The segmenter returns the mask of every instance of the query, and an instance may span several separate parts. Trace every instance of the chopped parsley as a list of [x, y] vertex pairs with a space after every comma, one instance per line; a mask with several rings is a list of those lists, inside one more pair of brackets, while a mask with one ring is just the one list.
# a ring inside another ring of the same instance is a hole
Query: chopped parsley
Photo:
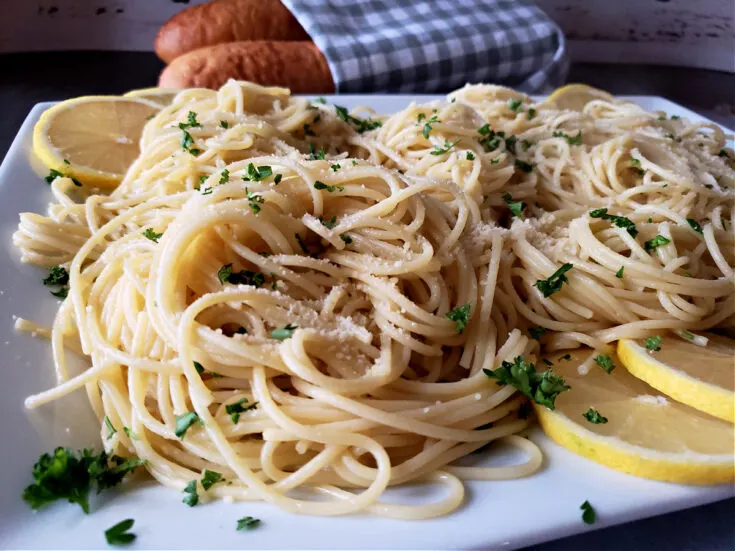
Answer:
[[696, 221], [694, 219], [688, 218], [686, 220], [690, 227], [696, 232], [702, 234], [703, 232], [701, 225]]
[[[63, 177], [69, 177], [72, 181], [74, 185], [78, 187], [82, 187], [82, 183], [75, 178], [67, 175], [59, 171], [54, 169], [50, 169], [49, 175], [43, 179], [50, 185], [56, 178]], [[68, 165], [71, 164], [66, 160], [63, 162]]]
[[546, 328], [540, 326], [536, 326], [536, 327], [529, 328], [528, 332], [532, 339], [539, 340], [547, 331]]
[[466, 159], [471, 161], [475, 159], [474, 153], [471, 151], [467, 151], [466, 155]]
[[176, 422], [175, 435], [179, 438], [183, 440], [184, 437], [189, 428], [195, 423], [200, 422], [198, 423], [203, 424], [200, 418], [196, 412], [187, 412], [183, 414], [175, 416]]
[[199, 497], [197, 491], [197, 484], [196, 480], [191, 480], [186, 486], [183, 491], [185, 495], [181, 501], [191, 507], [196, 506], [199, 502]]
[[114, 426], [113, 426], [111, 421], [108, 416], [105, 416], [104, 421], [105, 424], [108, 430], [108, 434], [106, 438], [107, 439], [109, 440], [117, 431]]
[[253, 163], [249, 163], [247, 167], [247, 174], [244, 180], [256, 182], [264, 180], [272, 175], [272, 168], [269, 166], [262, 166], [256, 167]]
[[219, 184], [222, 185], [228, 182], [229, 180], [230, 174], [228, 169], [224, 169], [220, 175]]
[[638, 231], [636, 228], [635, 223], [628, 218], [623, 216], [613, 215], [608, 214], [608, 208], [601, 208], [590, 211], [590, 217], [610, 221], [614, 225], [620, 228], [626, 229], [629, 234], [633, 237], [638, 236]]
[[350, 244], [353, 242], [352, 238], [346, 234], [342, 234], [341, 233], [340, 238], [344, 243], [349, 245]]
[[624, 266], [621, 266], [619, 270], [615, 273], [616, 278], [622, 279], [624, 274]]
[[68, 271], [64, 268], [60, 266], [54, 266], [49, 268], [49, 274], [47, 278], [43, 279], [43, 284], [47, 286], [62, 285], [68, 284], [69, 280], [69, 276]]
[[197, 155], [201, 152], [199, 149], [193, 148], [194, 142], [193, 138], [187, 129], [195, 127], [201, 127], [201, 124], [196, 120], [197, 115], [194, 111], [189, 111], [187, 117], [187, 122], [178, 124], [179, 129], [182, 130], [182, 134], [181, 145], [183, 149], [193, 155]]
[[436, 156], [446, 153], [456, 145], [460, 141], [459, 139], [453, 142], [450, 142], [446, 140], [443, 147], [437, 146], [439, 145], [434, 145], [434, 149], [429, 154]]
[[223, 266], [218, 270], [218, 278], [222, 284], [229, 283], [237, 285], [240, 284], [253, 286], [259, 288], [264, 284], [265, 280], [264, 274], [247, 270], [242, 270], [238, 272], [233, 272], [231, 263]]
[[317, 180], [314, 185], [314, 188], [318, 190], [325, 190], [330, 193], [337, 191], [344, 191], [344, 186], [340, 185], [328, 185], [322, 182]]
[[641, 168], [641, 161], [635, 157], [631, 157], [630, 164], [633, 168], [639, 175], [643, 175], [645, 174], [645, 170]]
[[335, 108], [337, 116], [346, 123], [350, 125], [360, 134], [378, 128], [382, 126], [382, 122], [371, 118], [363, 119], [351, 115], [345, 107], [335, 105]]
[[431, 132], [433, 128], [433, 124], [438, 123], [439, 121], [436, 115], [432, 115], [428, 120], [425, 114], [422, 113], [417, 116], [417, 125], [420, 125], [423, 121], [424, 123], [422, 130], [422, 134], [425, 139], [428, 139]]
[[528, 120], [531, 120], [536, 116], [537, 112], [535, 108], [531, 107], [532, 108], [529, 108], [527, 112], [527, 116]]
[[131, 543], [136, 539], [136, 535], [128, 531], [134, 526], [134, 519], [126, 519], [116, 524], [104, 532], [107, 543], [111, 545], [126, 545]]
[[[505, 138], [505, 146], [506, 150], [515, 155], [516, 154], [516, 150], [517, 136], [512, 135]], [[499, 131], [496, 135], [502, 135]], [[530, 173], [530, 170], [526, 171]]]
[[545, 406], [552, 410], [555, 408], [555, 399], [562, 392], [572, 388], [564, 384], [564, 379], [549, 370], [542, 373], [538, 373], [533, 363], [524, 361], [523, 357], [519, 356], [514, 359], [513, 363], [503, 361], [500, 367], [494, 370], [483, 369], [484, 373], [491, 378], [497, 379], [497, 384], [502, 386], [508, 383], [538, 404]]
[[[535, 164], [519, 160], [520, 159], [515, 159], [514, 163], [516, 167], [517, 167], [521, 170], [526, 173], [530, 173], [533, 169], [535, 165]], [[507, 141], [506, 139], [506, 143], [507, 145]]]
[[584, 418], [588, 421], [593, 424], [604, 424], [608, 422], [608, 419], [600, 414], [597, 410], [593, 408], [589, 408], [586, 412], [582, 414]]
[[522, 105], [522, 101], [517, 99], [512, 98], [508, 101], [508, 105], [511, 110], [512, 111], [518, 113]]
[[252, 530], [256, 528], [260, 525], [261, 521], [259, 519], [248, 516], [242, 518], [237, 521], [237, 531], [247, 531]]
[[540, 290], [545, 298], [546, 298], [561, 290], [563, 283], [568, 282], [568, 280], [565, 274], [574, 267], [572, 263], [565, 263], [546, 280], [537, 280], [534, 285]]
[[337, 164], [331, 164], [330, 167], [334, 172], [336, 172], [341, 169], [341, 165]]
[[248, 205], [254, 214], [258, 214], [261, 210], [261, 206], [265, 201], [262, 196], [251, 192], [246, 188], [246, 194], [248, 201]]
[[220, 120], [220, 125], [222, 128], [227, 129], [229, 128], [229, 124], [228, 122], [224, 120]]
[[97, 455], [90, 449], [76, 452], [70, 448], [58, 447], [51, 454], [43, 453], [35, 464], [32, 472], [34, 483], [26, 487], [22, 496], [32, 509], [38, 509], [47, 504], [59, 500], [65, 500], [79, 505], [85, 513], [89, 512], [89, 495], [93, 486], [97, 485], [97, 493], [115, 486], [121, 482], [125, 475], [146, 463], [143, 459], [131, 458], [123, 458], [116, 455], [109, 456], [104, 451]]
[[502, 197], [511, 212], [514, 216], [518, 217], [522, 217], [523, 211], [526, 207], [526, 202], [514, 201], [512, 197], [508, 192]]
[[645, 251], [650, 253], [659, 247], [668, 244], [671, 240], [659, 234], [652, 239], [644, 242], [644, 247]]
[[239, 420], [240, 414], [254, 409], [258, 406], [258, 401], [246, 406], [243, 404], [247, 404], [249, 400], [246, 398], [242, 398], [236, 402], [226, 405], [225, 408], [226, 413], [230, 415], [231, 420], [235, 425]]
[[323, 148], [318, 149], [317, 151], [314, 147], [313, 144], [309, 144], [310, 161], [311, 160], [324, 160], [325, 158], [325, 152]]
[[281, 182], [282, 178], [282, 174], [279, 173], [274, 176], [274, 184], [277, 185]]
[[595, 523], [596, 519], [596, 514], [594, 509], [587, 500], [579, 507], [583, 511], [582, 515], [582, 519], [585, 523], [590, 525]]
[[158, 240], [162, 237], [163, 233], [157, 233], [151, 228], [147, 228], [143, 233], [144, 237], [155, 243], [158, 243]]
[[201, 480], [201, 484], [205, 491], [207, 490], [217, 483], [223, 481], [223, 477], [221, 473], [205, 469]]
[[683, 331], [678, 334], [681, 336], [681, 337], [691, 341], [692, 340], [694, 340], [695, 336], [694, 334], [688, 331]]
[[123, 431], [126, 435], [126, 436], [132, 440], [139, 440], [139, 438], [137, 434], [128, 427], [124, 426]]
[[616, 367], [613, 361], [611, 356], [606, 354], [602, 354], [595, 357], [594, 360], [600, 367], [608, 373], [611, 373]]
[[49, 268], [49, 276], [42, 280], [43, 284], [47, 286], [52, 286], [61, 285], [62, 287], [55, 291], [49, 291], [54, 296], [63, 299], [67, 297], [68, 293], [68, 289], [69, 275], [67, 270], [60, 266], [54, 266]]
[[326, 227], [328, 229], [332, 229], [337, 225], [337, 221], [336, 216], [332, 216], [332, 217], [326, 220], [321, 217], [319, 219], [322, 225]]
[[652, 336], [654, 337], [649, 337], [645, 339], [645, 346], [647, 350], [653, 352], [661, 350], [662, 337], [658, 336]]
[[583, 131], [579, 130], [577, 136], [571, 136], [566, 133], [562, 131], [554, 131], [552, 134], [553, 137], [561, 137], [565, 139], [569, 145], [582, 145], [582, 132]]
[[298, 326], [290, 324], [288, 324], [282, 328], [274, 329], [270, 334], [271, 338], [282, 341], [291, 337]]
[[452, 310], [447, 313], [446, 316], [449, 320], [456, 322], [456, 332], [460, 334], [464, 331], [470, 319], [470, 303], [467, 303]]

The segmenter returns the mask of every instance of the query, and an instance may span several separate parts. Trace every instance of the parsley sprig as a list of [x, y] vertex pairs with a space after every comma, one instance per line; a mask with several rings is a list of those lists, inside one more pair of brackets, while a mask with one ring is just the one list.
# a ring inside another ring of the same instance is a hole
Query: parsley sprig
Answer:
[[89, 495], [93, 486], [97, 485], [97, 493], [119, 484], [126, 475], [138, 467], [147, 464], [144, 460], [133, 458], [124, 458], [114, 455], [110, 456], [104, 451], [96, 455], [91, 448], [76, 452], [69, 448], [57, 447], [54, 452], [42, 454], [32, 469], [34, 483], [25, 488], [22, 498], [34, 509], [38, 509], [44, 505], [62, 499], [78, 504], [85, 513], [89, 512]]
[[582, 132], [583, 131], [579, 130], [577, 136], [572, 136], [562, 131], [554, 131], [552, 134], [553, 137], [561, 137], [565, 139], [569, 145], [582, 145]]
[[593, 424], [604, 424], [608, 422], [608, 419], [600, 414], [597, 410], [593, 408], [589, 408], [586, 412], [582, 414], [584, 418], [588, 421]]
[[435, 114], [431, 116], [428, 120], [426, 114], [420, 113], [417, 118], [417, 125], [419, 125], [423, 122], [422, 134], [425, 139], [428, 139], [430, 134], [433, 129], [433, 124], [440, 122]]
[[227, 283], [236, 284], [251, 285], [259, 289], [264, 284], [265, 280], [264, 274], [247, 270], [242, 270], [238, 272], [233, 272], [232, 264], [228, 264], [222, 266], [218, 271], [218, 279], [223, 284]]
[[182, 133], [181, 145], [183, 149], [193, 155], [197, 155], [202, 151], [192, 147], [194, 144], [194, 139], [188, 131], [189, 128], [199, 127], [203, 126], [197, 121], [197, 115], [194, 111], [189, 111], [187, 117], [187, 122], [177, 124]]
[[594, 360], [600, 367], [608, 373], [611, 373], [616, 367], [613, 361], [611, 356], [606, 354], [602, 354], [595, 357]]
[[354, 116], [350, 114], [347, 108], [341, 106], [335, 105], [336, 115], [342, 120], [353, 127], [359, 134], [378, 128], [382, 126], [382, 122], [371, 118], [363, 119]]
[[579, 507], [583, 511], [582, 516], [583, 523], [591, 525], [595, 523], [596, 519], [596, 514], [594, 509], [587, 500]]
[[555, 408], [555, 399], [562, 392], [572, 388], [565, 384], [563, 377], [559, 376], [548, 370], [542, 373], [538, 373], [534, 364], [526, 361], [520, 356], [514, 359], [513, 363], [503, 361], [500, 367], [494, 370], [483, 369], [484, 373], [489, 377], [497, 380], [497, 384], [502, 386], [508, 384], [514, 387], [538, 404], [545, 406], [552, 410]]
[[155, 232], [152, 228], [147, 228], [143, 233], [144, 237], [155, 243], [158, 243], [158, 240], [162, 237], [163, 233], [164, 232], [160, 233]]
[[42, 280], [43, 284], [47, 286], [61, 286], [57, 291], [50, 291], [52, 295], [62, 299], [66, 298], [68, 291], [69, 275], [67, 270], [60, 266], [53, 266], [49, 268], [49, 276]]
[[247, 516], [242, 518], [237, 521], [237, 531], [247, 531], [255, 529], [260, 525], [261, 521], [253, 517]]
[[226, 404], [225, 409], [226, 413], [230, 415], [231, 420], [233, 424], [237, 424], [240, 418], [240, 414], [257, 408], [258, 403], [257, 401], [251, 404], [245, 405], [249, 401], [247, 398], [243, 398], [231, 404]]
[[330, 193], [337, 191], [344, 191], [344, 186], [340, 185], [328, 185], [322, 182], [317, 180], [314, 185], [314, 188], [318, 190], [325, 190]]
[[281, 341], [285, 340], [291, 337], [298, 326], [290, 324], [285, 325], [287, 326], [273, 330], [270, 334], [271, 338]]
[[644, 247], [645, 251], [650, 253], [659, 247], [667, 244], [671, 242], [671, 240], [659, 234], [650, 240], [644, 241]]

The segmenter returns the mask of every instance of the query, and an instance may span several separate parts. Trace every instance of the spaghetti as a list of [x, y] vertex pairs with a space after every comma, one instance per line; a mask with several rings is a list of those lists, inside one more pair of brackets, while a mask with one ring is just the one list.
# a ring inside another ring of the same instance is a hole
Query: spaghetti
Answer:
[[[186, 90], [145, 126], [140, 155], [114, 193], [73, 198], [76, 189], [68, 178], [56, 178], [48, 217], [25, 213], [13, 238], [26, 261], [45, 266], [67, 265], [71, 284], [50, 331], [59, 385], [26, 400], [34, 408], [83, 387], [100, 422], [105, 449], [145, 459], [151, 476], [179, 492], [209, 469], [227, 480], [200, 492], [208, 498], [267, 501], [293, 512], [332, 516], [359, 511], [405, 519], [429, 518], [453, 511], [463, 500], [462, 478], [490, 480], [526, 476], [541, 466], [540, 450], [517, 434], [529, 424], [520, 410], [526, 399], [509, 386], [498, 387], [482, 372], [519, 356], [538, 357], [541, 345], [528, 334], [536, 325], [548, 332], [540, 340], [546, 350], [586, 346], [602, 351], [620, 337], [641, 337], [660, 329], [682, 330], [734, 325], [733, 155], [718, 127], [668, 120], [626, 102], [593, 101], [580, 113], [559, 110], [498, 86], [470, 86], [450, 94], [446, 102], [412, 106], [386, 119], [289, 96], [287, 91], [231, 81], [218, 91]], [[461, 467], [454, 461], [499, 438], [519, 447], [528, 455], [524, 464], [500, 468]], [[380, 495], [391, 485], [423, 481], [442, 482], [448, 490], [440, 502], [415, 506], [384, 504]], [[72, 378], [67, 369], [67, 348], [89, 357], [89, 369]], [[570, 263], [555, 293], [544, 292], [539, 284]], [[294, 490], [308, 490], [310, 498], [294, 496]]]

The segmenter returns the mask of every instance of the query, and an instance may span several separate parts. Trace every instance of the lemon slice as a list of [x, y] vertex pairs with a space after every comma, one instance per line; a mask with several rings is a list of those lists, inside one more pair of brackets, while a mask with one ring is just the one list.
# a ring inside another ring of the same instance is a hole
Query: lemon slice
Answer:
[[158, 105], [141, 99], [106, 96], [86, 96], [61, 102], [44, 112], [34, 129], [33, 142], [34, 152], [48, 169], [55, 169], [67, 176], [75, 177], [84, 185], [111, 189], [119, 183], [127, 169], [139, 155], [139, 139], [147, 120], [159, 111]]
[[677, 337], [662, 337], [659, 351], [649, 352], [641, 343], [626, 339], [619, 341], [617, 349], [618, 357], [631, 374], [678, 401], [704, 412], [735, 424], [735, 341], [714, 335], [706, 335], [708, 339], [706, 346], [700, 346]]
[[153, 88], [148, 88], [130, 91], [123, 95], [123, 97], [137, 98], [152, 102], [158, 105], [162, 108], [171, 104], [176, 96], [181, 90], [175, 89], [171, 89], [152, 87]]
[[614, 101], [614, 97], [607, 92], [582, 84], [568, 84], [557, 89], [546, 99], [545, 103], [553, 103], [557, 108], [581, 112], [587, 103], [594, 100]]
[[[552, 411], [542, 406], [535, 405], [541, 427], [550, 438], [571, 451], [615, 470], [642, 477], [673, 482], [706, 484], [727, 482], [733, 479], [735, 472], [735, 443], [732, 425], [662, 396], [652, 388], [629, 373], [614, 355], [611, 360], [618, 366], [609, 374], [596, 364], [585, 375], [579, 375], [578, 366], [592, 351], [584, 350], [571, 352], [571, 360], [554, 361], [553, 371], [563, 377], [571, 389], [560, 394], [556, 400], [556, 409]], [[608, 421], [597, 424], [588, 421], [584, 415], [591, 407]]]

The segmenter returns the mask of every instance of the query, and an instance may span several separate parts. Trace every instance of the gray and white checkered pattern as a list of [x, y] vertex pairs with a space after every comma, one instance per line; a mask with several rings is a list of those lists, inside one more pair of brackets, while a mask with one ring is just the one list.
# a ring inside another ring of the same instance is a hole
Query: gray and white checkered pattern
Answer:
[[412, 93], [446, 92], [469, 83], [494, 83], [507, 85], [529, 93], [544, 92], [561, 84], [566, 76], [568, 64], [562, 32], [546, 15], [528, 0], [283, 0], [327, 58], [338, 92], [345, 93], [375, 92]]

